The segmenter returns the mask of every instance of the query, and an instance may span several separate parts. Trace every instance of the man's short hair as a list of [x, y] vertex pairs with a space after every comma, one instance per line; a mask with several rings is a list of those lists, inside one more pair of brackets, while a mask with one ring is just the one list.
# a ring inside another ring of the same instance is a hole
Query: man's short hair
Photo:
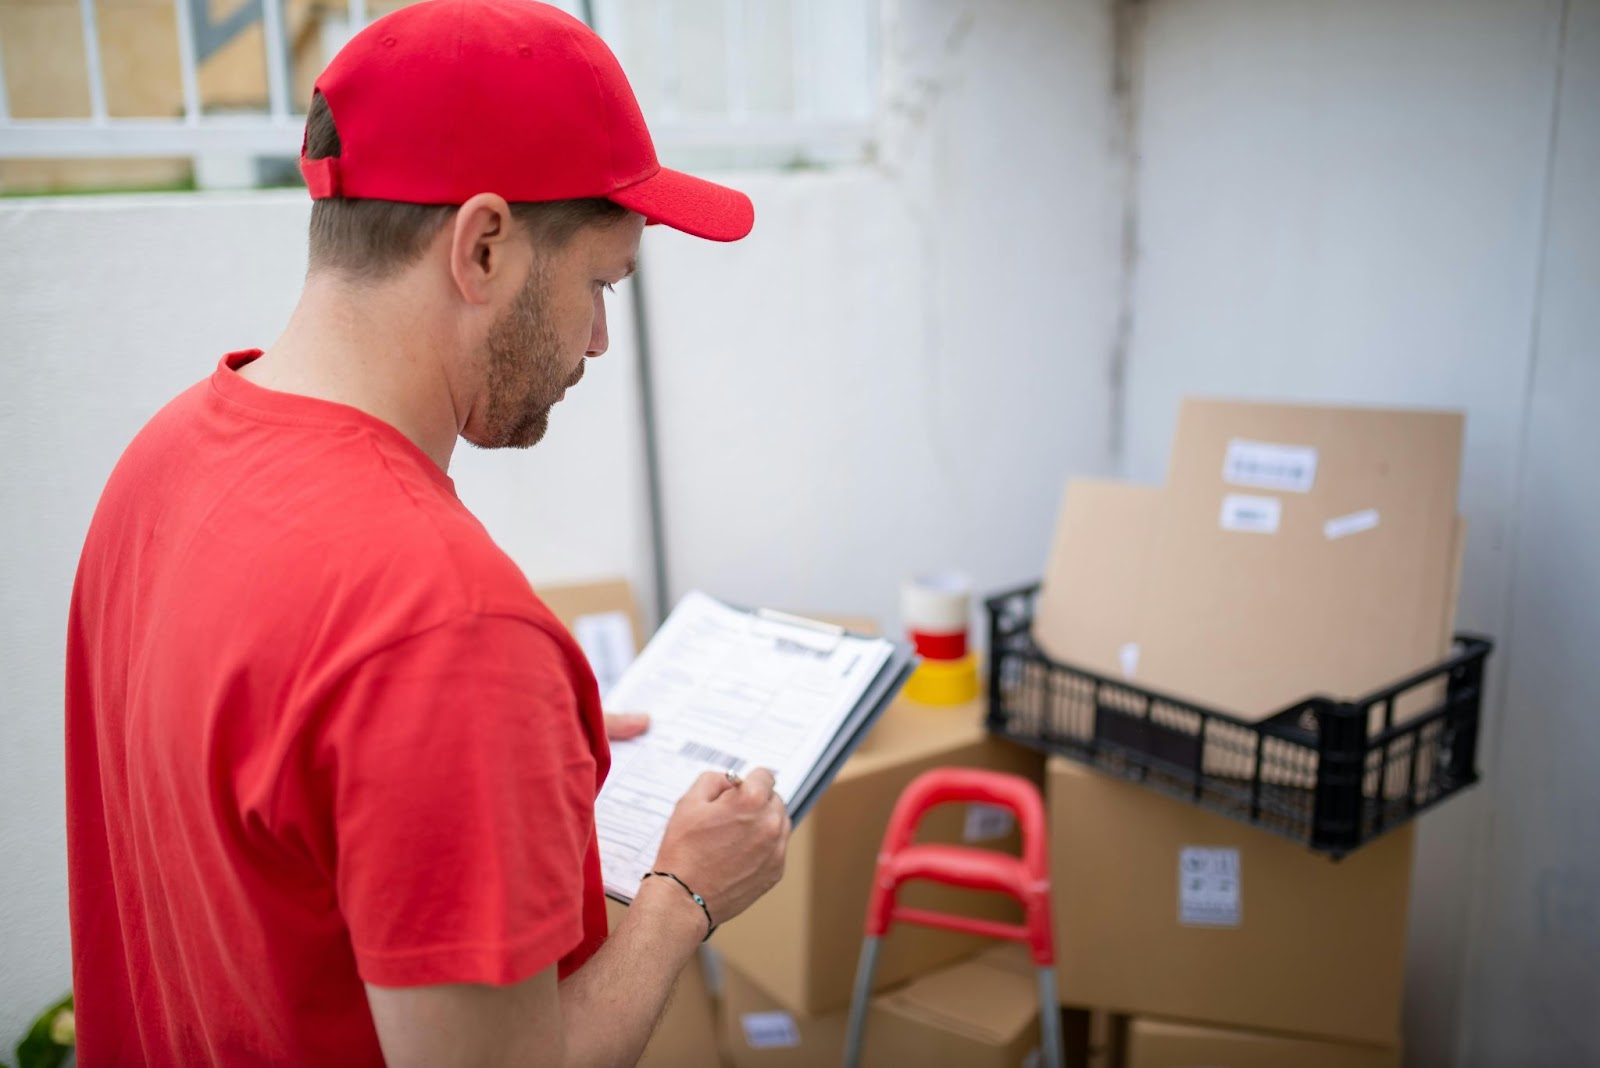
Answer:
[[[381, 281], [418, 260], [426, 246], [459, 208], [455, 205], [416, 204], [382, 200], [332, 197], [313, 201], [309, 232], [309, 263], [311, 270], [330, 269], [363, 281]], [[539, 247], [559, 249], [587, 225], [614, 225], [626, 216], [629, 210], [605, 198], [579, 198], [559, 201], [511, 204], [512, 214]], [[342, 144], [331, 112], [320, 92], [315, 94], [307, 114], [305, 157], [311, 159], [340, 156]]]

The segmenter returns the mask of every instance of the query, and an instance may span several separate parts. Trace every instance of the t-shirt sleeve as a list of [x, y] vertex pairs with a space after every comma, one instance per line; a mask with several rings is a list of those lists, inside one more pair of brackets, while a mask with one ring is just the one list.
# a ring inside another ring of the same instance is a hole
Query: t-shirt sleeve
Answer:
[[530, 622], [516, 618], [468, 616], [419, 634], [366, 658], [343, 682], [325, 721], [321, 755], [330, 771], [337, 894], [362, 980], [376, 985], [401, 987], [445, 983], [513, 984], [555, 964], [583, 939], [584, 857], [593, 826], [595, 764], [581, 722], [570, 668], [555, 641]]

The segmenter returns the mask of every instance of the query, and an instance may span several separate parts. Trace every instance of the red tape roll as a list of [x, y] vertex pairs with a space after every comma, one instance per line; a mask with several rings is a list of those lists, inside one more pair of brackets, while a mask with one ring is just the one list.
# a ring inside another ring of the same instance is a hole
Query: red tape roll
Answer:
[[948, 633], [930, 633], [913, 630], [909, 632], [918, 655], [928, 660], [959, 660], [967, 654], [967, 633], [963, 631]]

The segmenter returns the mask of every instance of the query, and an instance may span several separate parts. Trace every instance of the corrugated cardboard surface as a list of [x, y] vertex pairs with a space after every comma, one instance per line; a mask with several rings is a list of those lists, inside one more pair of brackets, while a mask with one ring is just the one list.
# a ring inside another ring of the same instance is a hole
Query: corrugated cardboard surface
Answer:
[[1125, 1068], [1401, 1068], [1400, 1049], [1338, 1043], [1245, 1031], [1220, 1029], [1148, 1019], [1133, 1019], [1129, 1028], [1128, 1054]]
[[621, 612], [627, 615], [631, 621], [636, 648], [641, 647], [648, 635], [630, 584], [625, 579], [610, 579], [590, 583], [536, 587], [536, 593], [556, 617], [571, 631], [577, 618], [587, 615]]
[[[1039, 1044], [1037, 992], [1027, 956], [1003, 951], [999, 958], [987, 954], [930, 974], [875, 999], [868, 1015], [862, 1063], [866, 1068], [1021, 1068]], [[848, 1020], [847, 1009], [813, 1017], [788, 1012], [757, 983], [734, 968], [725, 968], [720, 1032], [725, 1063], [734, 1068], [835, 1068], [841, 1061]], [[746, 1027], [747, 1015], [785, 1013], [799, 1044], [791, 1046], [752, 1046]], [[1064, 1012], [1065, 1068], [1077, 1068], [1088, 1063], [1088, 1012]]]
[[[720, 1062], [715, 1007], [698, 955], [685, 968], [678, 978], [674, 992], [638, 1065], [642, 1068], [682, 1068], [686, 1066], [715, 1066]], [[626, 907], [608, 899], [607, 904], [608, 923], [614, 930], [626, 915]]]
[[1123, 678], [1120, 654], [1123, 645], [1140, 641], [1144, 586], [1150, 551], [1160, 513], [1162, 492], [1159, 488], [1133, 484], [1077, 479], [1070, 481], [1063, 499], [1047, 568], [1035, 608], [1033, 636], [1040, 649], [1054, 659], [1113, 678]]
[[[1285, 840], [1062, 759], [1052, 757], [1047, 775], [1053, 906], [1061, 997], [1064, 1004], [1392, 1046], [1398, 1042], [1413, 838], [1407, 825], [1336, 863]], [[1239, 926], [1202, 927], [1180, 924], [1179, 853], [1193, 846], [1239, 851]]]
[[[884, 715], [792, 837], [784, 880], [745, 914], [726, 924], [715, 937], [716, 948], [729, 963], [755, 980], [789, 1010], [814, 1017], [848, 1005], [863, 936], [865, 913], [878, 852], [891, 810], [903, 789], [921, 772], [943, 766], [983, 767], [1022, 775], [1038, 782], [1043, 773], [1039, 754], [989, 737], [983, 727], [983, 702], [937, 709], [897, 701]], [[879, 990], [977, 953], [990, 943], [978, 938], [901, 924], [886, 938], [877, 973]], [[900, 899], [906, 904], [1019, 923], [1020, 908], [1000, 896], [917, 882], [906, 887]], [[966, 827], [966, 806], [953, 805], [934, 810], [924, 822], [920, 841], [962, 842]], [[1016, 852], [1015, 833], [1002, 839], [973, 844]]]
[[[792, 1013], [737, 968], [724, 963], [722, 974], [722, 996], [719, 1032], [723, 1061], [731, 1068], [837, 1068], [841, 1063], [848, 1022], [848, 1010], [841, 1010], [815, 1017]], [[793, 1026], [796, 1045], [752, 1045], [745, 1029], [746, 1015], [784, 1012]]]
[[[1248, 717], [1267, 717], [1312, 691], [1353, 698], [1437, 660], [1444, 645], [1440, 629], [1450, 586], [1463, 424], [1458, 413], [1320, 408], [1189, 400], [1182, 409], [1145, 586], [1139, 679], [1152, 686]], [[1225, 459], [1235, 439], [1315, 448], [1319, 460], [1309, 493], [1281, 492], [1229, 483], [1223, 476]], [[1275, 534], [1225, 531], [1218, 519], [1228, 494], [1272, 497], [1281, 503], [1281, 524]], [[1380, 515], [1376, 528], [1330, 540], [1323, 524], [1370, 508]]]
[[943, 1066], [965, 1068], [1019, 1068], [1039, 1043], [1039, 1006], [1036, 985], [1026, 966], [1018, 968], [1011, 959], [995, 960], [992, 956], [957, 964], [914, 981], [897, 991], [878, 997], [868, 1022], [867, 1043], [883, 1064]]

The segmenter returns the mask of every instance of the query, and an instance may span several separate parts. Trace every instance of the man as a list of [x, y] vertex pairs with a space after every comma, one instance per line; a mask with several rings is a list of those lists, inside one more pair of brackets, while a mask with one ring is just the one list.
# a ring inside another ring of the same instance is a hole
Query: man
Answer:
[[630, 272], [647, 219], [721, 241], [745, 236], [754, 217], [743, 195], [660, 168], [630, 88], [610, 51], [582, 24], [534, 0], [430, 0], [381, 19], [356, 37], [319, 79], [302, 164], [314, 200], [308, 279], [290, 323], [268, 352], [237, 352], [156, 416], [130, 446], [109, 481], [86, 541], [71, 608], [67, 688], [69, 860], [81, 1064], [610, 1065], [636, 1061], [677, 975], [713, 924], [736, 916], [780, 878], [790, 824], [769, 775], [704, 776], [678, 805], [656, 863], [624, 921], [607, 937], [592, 805], [610, 759], [595, 682], [578, 648], [455, 495], [447, 471], [457, 436], [484, 447], [528, 447], [544, 436], [551, 409], [607, 346], [604, 292]]

